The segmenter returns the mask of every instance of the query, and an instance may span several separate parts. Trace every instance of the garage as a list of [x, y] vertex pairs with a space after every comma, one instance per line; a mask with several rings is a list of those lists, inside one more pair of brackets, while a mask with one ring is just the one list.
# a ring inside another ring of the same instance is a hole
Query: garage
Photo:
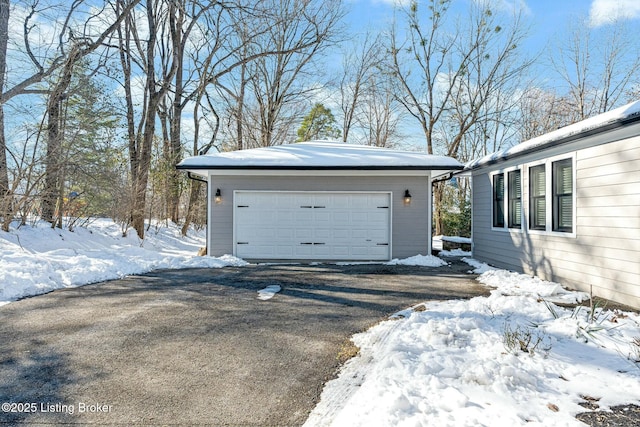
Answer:
[[432, 185], [434, 181], [450, 179], [451, 174], [463, 168], [462, 164], [450, 157], [431, 155], [427, 153], [325, 141], [314, 141], [200, 155], [184, 159], [176, 168], [186, 171], [190, 178], [207, 183], [207, 254], [218, 257], [228, 253], [252, 262], [279, 262], [290, 259], [295, 262], [362, 261], [382, 261], [431, 253]]
[[249, 259], [363, 260], [389, 260], [391, 252], [391, 214], [390, 192], [293, 192], [265, 191], [235, 191], [234, 196], [235, 252], [237, 256]]

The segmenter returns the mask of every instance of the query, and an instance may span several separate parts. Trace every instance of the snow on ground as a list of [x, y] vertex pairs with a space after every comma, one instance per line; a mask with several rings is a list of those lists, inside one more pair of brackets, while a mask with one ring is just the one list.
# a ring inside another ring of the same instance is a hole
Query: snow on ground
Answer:
[[261, 290], [258, 291], [258, 296], [257, 298], [261, 300], [268, 300], [274, 297], [276, 293], [280, 292], [282, 288], [278, 285], [270, 285], [265, 288]]
[[[640, 316], [635, 313], [586, 308], [566, 309], [555, 305], [554, 301], [573, 302], [585, 299], [587, 294], [567, 291], [558, 284], [493, 268], [469, 258], [463, 258], [473, 267], [481, 282], [493, 288], [489, 297], [426, 303], [399, 313], [392, 318], [353, 338], [361, 353], [345, 365], [339, 377], [326, 385], [320, 402], [308, 419], [306, 426], [386, 425], [493, 426], [498, 418], [503, 426], [581, 425], [573, 416], [586, 410], [578, 405], [584, 398], [597, 399], [601, 408], [640, 401]], [[85, 228], [55, 230], [43, 224], [0, 232], [0, 304], [60, 288], [80, 285], [163, 268], [240, 266], [247, 263], [232, 256], [216, 258], [194, 256], [205, 241], [204, 232], [194, 232], [184, 239], [177, 227], [152, 227], [141, 242], [133, 231], [123, 238], [120, 226], [109, 220], [97, 220]], [[391, 263], [414, 265], [446, 265], [440, 258], [420, 255]], [[259, 292], [258, 298], [272, 298], [280, 287], [269, 286]]]
[[471, 258], [466, 257], [461, 260], [468, 264], [473, 268], [470, 272], [470, 273], [477, 274], [482, 274], [486, 272], [491, 270], [495, 270], [495, 268], [488, 265], [488, 264], [480, 262], [472, 258]]
[[432, 242], [432, 246], [434, 249], [440, 251], [438, 255], [448, 257], [471, 257], [472, 253], [469, 251], [465, 251], [461, 249], [443, 250], [443, 243], [444, 241], [456, 243], [461, 244], [471, 244], [472, 242], [471, 238], [455, 236], [448, 236], [438, 235], [433, 237]]
[[204, 231], [191, 231], [189, 237], [182, 237], [178, 226], [160, 227], [151, 227], [146, 233], [144, 241], [139, 240], [134, 230], [130, 230], [127, 237], [122, 237], [122, 231], [119, 225], [108, 219], [98, 219], [86, 227], [76, 227], [73, 232], [66, 229], [52, 229], [49, 224], [40, 223], [35, 226], [25, 225], [7, 232], [0, 232], [0, 305], [24, 297], [48, 292], [55, 289], [82, 285], [150, 271], [155, 269], [197, 267], [210, 268], [247, 264], [242, 260], [229, 255], [218, 258], [196, 256], [198, 249], [206, 244]]
[[457, 248], [458, 249], [448, 250], [441, 250], [439, 253], [440, 256], [449, 257], [469, 257], [473, 254], [469, 251], [465, 251], [461, 249]]
[[453, 236], [448, 236], [438, 235], [433, 237], [433, 240], [440, 241], [446, 241], [456, 243], [466, 244], [470, 244], [472, 243], [472, 239], [467, 237]]
[[431, 255], [419, 255], [421, 254], [403, 259], [394, 259], [385, 264], [390, 265], [405, 265], [414, 266], [437, 267], [447, 265], [447, 263], [441, 259], [435, 256]]
[[583, 426], [574, 416], [587, 410], [577, 404], [593, 397], [603, 410], [615, 405], [638, 402], [640, 394], [640, 316], [635, 313], [596, 309], [591, 317], [589, 307], [569, 309], [556, 306], [550, 300], [576, 301], [585, 298], [585, 294], [566, 291], [560, 285], [523, 275], [489, 268], [474, 260], [466, 259], [484, 272], [477, 280], [494, 288], [490, 296], [461, 300], [425, 303], [397, 314], [392, 318], [353, 338], [354, 343], [360, 348], [360, 354], [345, 364], [338, 378], [326, 384], [319, 403], [304, 426], [362, 426], [377, 425], [492, 426], [496, 424], [514, 426]]

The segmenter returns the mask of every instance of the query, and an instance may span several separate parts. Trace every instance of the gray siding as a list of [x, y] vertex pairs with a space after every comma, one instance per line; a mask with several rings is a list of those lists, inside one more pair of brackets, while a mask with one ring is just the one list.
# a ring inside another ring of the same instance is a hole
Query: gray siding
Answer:
[[[499, 167], [479, 169], [473, 176], [473, 224], [474, 258], [493, 265], [535, 275], [547, 280], [553, 280], [574, 288], [589, 292], [592, 285], [594, 294], [640, 308], [640, 137], [635, 137], [583, 148], [577, 143], [567, 148], [567, 155], [575, 155], [576, 193], [576, 213], [575, 236], [568, 236], [531, 232], [526, 229], [516, 232], [495, 231], [491, 229], [491, 185], [489, 175]], [[526, 218], [529, 212], [528, 203], [528, 176], [526, 164], [519, 164], [515, 160], [500, 167], [523, 165], [523, 205]], [[531, 162], [545, 158], [540, 155], [538, 159], [530, 158], [524, 160]]]
[[[209, 235], [209, 254], [216, 256], [233, 253], [233, 190], [307, 191], [392, 191], [392, 258], [401, 258], [430, 252], [431, 233], [430, 226], [430, 184], [427, 177], [371, 176], [213, 176], [211, 184], [212, 191], [220, 187], [223, 197], [222, 203], [216, 204], [211, 201], [211, 215]], [[403, 196], [406, 189], [410, 190], [413, 200], [409, 206], [403, 205]]]

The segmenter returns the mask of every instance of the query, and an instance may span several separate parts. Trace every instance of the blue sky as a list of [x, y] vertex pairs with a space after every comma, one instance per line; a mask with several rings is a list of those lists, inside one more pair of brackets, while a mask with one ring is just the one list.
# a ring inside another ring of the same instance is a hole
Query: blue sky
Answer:
[[[518, 8], [522, 11], [525, 19], [531, 26], [531, 35], [528, 47], [532, 52], [544, 49], [551, 39], [561, 37], [565, 34], [570, 26], [583, 20], [585, 26], [598, 27], [606, 27], [612, 19], [619, 18], [623, 20], [640, 24], [640, 0], [488, 0], [496, 9], [511, 10]], [[351, 0], [346, 3], [349, 10], [347, 22], [353, 32], [370, 27], [374, 29], [388, 28], [393, 14], [393, 6], [398, 0]], [[463, 11], [469, 2], [474, 0], [453, 0], [454, 7], [460, 7]], [[400, 0], [403, 4], [408, 4], [410, 0]]]
[[[538, 85], [551, 89], [556, 89], [561, 94], [567, 90], [566, 82], [560, 79], [552, 64], [558, 56], [559, 48], [569, 45], [569, 38], [577, 29], [593, 29], [592, 34], [604, 35], [612, 28], [611, 23], [615, 20], [621, 21], [633, 32], [640, 23], [640, 0], [452, 0], [451, 12], [465, 15], [471, 2], [486, 2], [490, 4], [494, 12], [504, 12], [511, 13], [516, 9], [521, 12], [523, 23], [529, 26], [529, 35], [524, 44], [523, 53], [525, 57], [537, 58], [530, 72], [532, 80]], [[394, 15], [394, 6], [399, 2], [407, 7], [411, 0], [347, 0], [346, 5], [349, 12], [345, 20], [352, 34], [363, 33], [369, 29], [374, 34], [390, 28]], [[417, 128], [417, 124], [408, 121], [403, 127], [416, 128], [406, 133], [414, 135], [416, 140], [422, 141], [421, 131]], [[399, 28], [403, 26], [403, 21], [398, 19]], [[419, 0], [420, 5], [428, 0]], [[636, 51], [640, 49], [638, 42]]]

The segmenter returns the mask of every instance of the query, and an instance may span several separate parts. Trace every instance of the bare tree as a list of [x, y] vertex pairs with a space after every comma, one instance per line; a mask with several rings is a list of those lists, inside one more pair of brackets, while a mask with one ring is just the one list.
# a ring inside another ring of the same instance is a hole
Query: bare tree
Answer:
[[574, 122], [576, 117], [576, 113], [573, 102], [567, 97], [562, 97], [553, 92], [535, 87], [531, 87], [525, 91], [519, 102], [520, 118], [517, 122], [516, 127], [519, 134], [519, 141], [525, 141], [555, 130], [559, 128], [570, 124]]
[[357, 134], [361, 134], [362, 142], [368, 145], [382, 147], [392, 147], [401, 140], [400, 125], [405, 115], [404, 107], [397, 101], [396, 95], [397, 85], [379, 66], [375, 68], [379, 71], [369, 76], [363, 89], [355, 114], [354, 122], [356, 126]]
[[[173, 44], [178, 36], [176, 26], [177, 6], [175, 2], [166, 3], [161, 0], [146, 0], [144, 17], [131, 14], [118, 27], [118, 39], [120, 54], [120, 60], [124, 76], [123, 81], [127, 110], [127, 120], [131, 192], [131, 224], [141, 239], [145, 235], [145, 214], [147, 187], [156, 128], [156, 118], [161, 105], [170, 88], [178, 66], [178, 57], [176, 51], [171, 52], [168, 57], [162, 56], [166, 61], [165, 65], [159, 65], [158, 51], [165, 53], [162, 49], [162, 40], [158, 40], [164, 28], [169, 30], [168, 41]], [[139, 120], [136, 125], [136, 112], [132, 90], [133, 66], [138, 67], [144, 74], [144, 92]], [[118, 15], [129, 6], [126, 0], [116, 0], [115, 10]], [[143, 38], [138, 31], [138, 24], [147, 32]]]
[[[367, 95], [372, 96], [375, 89], [367, 85], [376, 84], [374, 75], [380, 71], [376, 66], [383, 60], [383, 47], [381, 36], [367, 32], [364, 36], [354, 39], [350, 46], [343, 54], [343, 58], [341, 76], [339, 81], [340, 107], [342, 114], [342, 142], [347, 142], [351, 128], [356, 121], [358, 105], [363, 97]], [[375, 108], [376, 106], [367, 103], [368, 106]]]
[[[59, 29], [56, 35], [57, 40], [47, 40], [51, 47], [49, 51], [54, 53], [49, 57], [37, 54], [32, 45], [30, 35], [35, 26], [30, 23], [32, 19], [39, 11], [39, 3], [35, 2], [30, 5], [30, 10], [23, 22], [23, 49], [35, 72], [2, 92], [2, 104], [19, 95], [34, 93], [44, 93], [48, 94], [47, 111], [47, 152], [45, 160], [45, 187], [42, 199], [42, 212], [43, 218], [55, 223], [53, 219], [56, 205], [60, 199], [60, 148], [62, 136], [60, 129], [62, 118], [60, 104], [66, 96], [75, 64], [102, 46], [106, 40], [113, 32], [123, 17], [115, 17], [113, 22], [101, 31], [96, 32], [94, 22], [102, 19], [102, 11], [91, 11], [85, 22], [78, 23], [74, 22], [84, 2], [80, 0], [75, 0], [70, 4], [61, 18]], [[59, 73], [54, 79], [55, 83], [48, 88], [36, 88], [32, 86]], [[3, 126], [0, 130], [2, 142], [3, 157], [7, 151]], [[3, 75], [6, 70], [6, 45], [0, 48], [4, 53]], [[123, 13], [127, 14], [139, 0], [135, 0]], [[10, 213], [5, 211], [5, 217]], [[43, 9], [50, 8], [45, 5]]]
[[[390, 46], [393, 72], [403, 88], [399, 100], [410, 114], [418, 121], [424, 133], [427, 152], [457, 157], [468, 132], [472, 131], [481, 119], [494, 115], [505, 106], [495, 102], [497, 95], [511, 88], [531, 62], [520, 60], [518, 48], [526, 35], [518, 14], [507, 18], [492, 12], [489, 2], [472, 2], [468, 18], [463, 21], [451, 20], [451, 0], [427, 1], [427, 11], [420, 10], [421, 4], [414, 2], [400, 12], [407, 25], [407, 40], [402, 40], [395, 24], [391, 31]], [[441, 232], [440, 210], [442, 193], [435, 188], [435, 212], [436, 234]]]
[[573, 106], [574, 115], [572, 123], [607, 111], [626, 101], [625, 97], [634, 84], [638, 83], [637, 74], [640, 69], [640, 56], [633, 31], [620, 20], [599, 28], [592, 28], [586, 25], [574, 28], [570, 37], [564, 43], [564, 39], [550, 60], [556, 72], [568, 87], [567, 97]]
[[[339, 3], [333, 0], [293, 0], [277, 1], [273, 0], [269, 7], [277, 12], [274, 21], [263, 36], [259, 37], [258, 42], [262, 48], [276, 53], [259, 57], [249, 64], [251, 99], [253, 106], [252, 110], [254, 123], [258, 123], [258, 131], [253, 140], [254, 145], [269, 146], [281, 143], [290, 136], [294, 125], [299, 119], [299, 114], [306, 105], [300, 100], [308, 97], [309, 92], [314, 91], [315, 87], [302, 79], [312, 62], [332, 41], [336, 33], [337, 26], [344, 13]], [[286, 107], [297, 106], [292, 115], [285, 113]]]
[[9, 0], [0, 0], [0, 216], [4, 219], [2, 227], [3, 231], [8, 231], [9, 223], [6, 219], [10, 216], [11, 192], [9, 186], [9, 181], [7, 165], [7, 158], [6, 143], [4, 125], [4, 102], [3, 97], [7, 60], [8, 32], [8, 25], [10, 13], [10, 4]]

